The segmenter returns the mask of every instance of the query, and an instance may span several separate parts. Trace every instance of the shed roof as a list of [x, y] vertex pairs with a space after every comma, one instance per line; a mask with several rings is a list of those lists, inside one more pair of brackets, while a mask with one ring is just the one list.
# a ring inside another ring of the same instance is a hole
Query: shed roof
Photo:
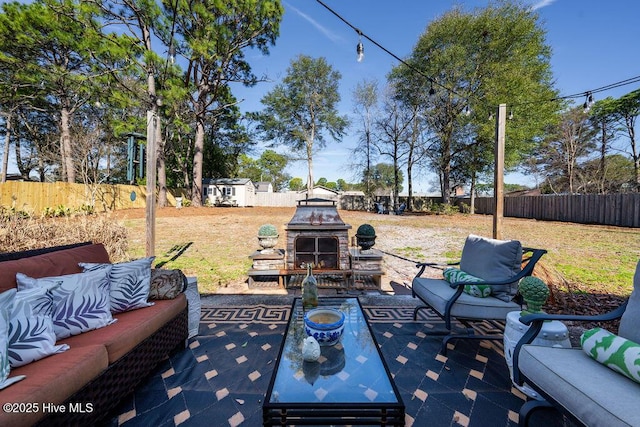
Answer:
[[245, 185], [252, 181], [248, 178], [215, 178], [217, 179], [209, 178], [205, 178], [203, 181], [203, 185]]

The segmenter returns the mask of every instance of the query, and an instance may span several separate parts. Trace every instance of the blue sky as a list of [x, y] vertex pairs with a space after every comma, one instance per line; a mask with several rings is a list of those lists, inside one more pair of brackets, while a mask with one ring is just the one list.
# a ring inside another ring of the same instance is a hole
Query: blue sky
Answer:
[[[640, 34], [638, 22], [640, 3], [636, 0], [529, 0], [524, 2], [539, 12], [541, 25], [546, 31], [548, 44], [552, 49], [551, 63], [557, 90], [563, 95], [570, 95], [583, 92], [640, 75]], [[240, 105], [243, 111], [257, 111], [263, 108], [260, 99], [282, 79], [292, 59], [301, 53], [314, 57], [323, 57], [343, 76], [340, 82], [341, 102], [339, 107], [342, 114], [352, 114], [352, 92], [359, 81], [374, 78], [384, 84], [386, 74], [399, 62], [364, 38], [365, 58], [360, 64], [356, 60], [356, 48], [358, 37], [355, 31], [340, 20], [315, 0], [284, 0], [285, 11], [279, 37], [269, 56], [263, 56], [253, 51], [246, 52], [252, 68], [258, 76], [266, 75], [270, 81], [251, 88], [233, 87], [236, 97], [243, 100]], [[486, 6], [489, 1], [401, 0], [322, 0], [330, 7], [368, 36], [402, 59], [408, 57], [417, 41], [429, 23], [457, 5], [469, 11]], [[352, 183], [357, 180], [349, 166], [350, 149], [355, 145], [355, 131], [352, 127], [341, 143], [329, 142], [326, 148], [314, 156], [314, 180], [324, 176], [330, 181], [342, 178]], [[596, 99], [609, 96], [618, 97], [638, 88], [640, 84], [637, 83], [597, 94]], [[414, 191], [428, 192], [435, 177], [427, 173], [419, 176]], [[306, 162], [298, 162], [287, 169], [290, 174], [304, 179], [306, 175]], [[536, 184], [520, 174], [508, 174], [506, 183]]]

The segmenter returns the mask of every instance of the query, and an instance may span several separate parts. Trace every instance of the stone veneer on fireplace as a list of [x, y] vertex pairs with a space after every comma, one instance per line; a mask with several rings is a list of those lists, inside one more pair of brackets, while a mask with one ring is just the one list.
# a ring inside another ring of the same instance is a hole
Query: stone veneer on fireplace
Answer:
[[317, 270], [350, 270], [348, 239], [348, 231], [352, 225], [345, 224], [338, 214], [335, 201], [317, 198], [298, 200], [298, 205], [294, 214], [289, 223], [285, 224], [286, 238], [286, 270], [303, 270], [308, 262], [312, 262]]

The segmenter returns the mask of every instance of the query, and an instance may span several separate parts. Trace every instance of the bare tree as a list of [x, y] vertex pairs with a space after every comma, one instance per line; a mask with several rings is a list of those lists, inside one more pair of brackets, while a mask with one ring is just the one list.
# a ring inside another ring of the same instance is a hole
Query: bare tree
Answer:
[[406, 164], [407, 158], [411, 148], [412, 125], [415, 120], [415, 110], [407, 107], [403, 102], [396, 97], [393, 88], [388, 88], [383, 101], [381, 118], [375, 121], [376, 137], [374, 144], [380, 155], [390, 158], [393, 164], [394, 174], [393, 209], [398, 208], [398, 199], [401, 185], [400, 178], [400, 168]]

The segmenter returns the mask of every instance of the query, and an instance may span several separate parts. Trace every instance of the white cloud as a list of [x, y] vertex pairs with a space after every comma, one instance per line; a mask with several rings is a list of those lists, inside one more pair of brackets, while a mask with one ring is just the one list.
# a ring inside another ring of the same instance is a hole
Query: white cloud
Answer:
[[537, 10], [542, 8], [548, 6], [552, 5], [557, 0], [541, 0], [531, 6], [532, 11], [533, 10]]
[[329, 30], [320, 24], [311, 17], [293, 6], [287, 2], [283, 2], [287, 8], [292, 10], [301, 17], [307, 21], [319, 31], [329, 39], [334, 42], [338, 42], [338, 41], [342, 40], [341, 37], [333, 33]]

